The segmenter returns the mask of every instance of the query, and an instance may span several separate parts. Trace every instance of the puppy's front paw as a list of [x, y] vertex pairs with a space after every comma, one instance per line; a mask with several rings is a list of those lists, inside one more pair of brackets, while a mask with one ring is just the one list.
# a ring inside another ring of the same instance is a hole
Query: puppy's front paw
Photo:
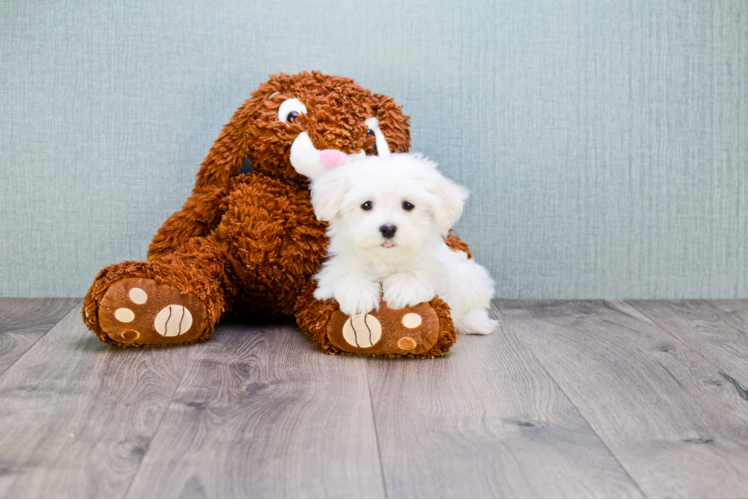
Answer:
[[435, 295], [434, 289], [428, 284], [426, 284], [412, 276], [401, 274], [395, 274], [386, 279], [383, 283], [383, 299], [391, 309], [399, 309], [409, 306], [414, 306], [423, 302], [427, 302], [433, 299]]
[[478, 309], [471, 311], [461, 317], [455, 317], [454, 322], [457, 333], [486, 335], [490, 334], [499, 326], [499, 322], [490, 318], [487, 310], [481, 309]]
[[328, 287], [324, 287], [318, 286], [313, 293], [314, 298], [320, 301], [323, 301], [334, 298], [334, 290]]
[[374, 310], [378, 309], [381, 298], [381, 293], [379, 284], [370, 282], [358, 282], [354, 284], [343, 288], [335, 292], [335, 300], [339, 303], [340, 309], [343, 313], [350, 317], [360, 314], [366, 314]]

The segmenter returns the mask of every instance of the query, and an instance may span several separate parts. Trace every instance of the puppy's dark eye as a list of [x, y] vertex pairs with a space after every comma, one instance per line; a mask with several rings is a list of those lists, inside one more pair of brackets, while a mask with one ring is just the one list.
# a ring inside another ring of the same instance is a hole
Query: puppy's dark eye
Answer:
[[361, 208], [366, 211], [371, 210], [373, 207], [373, 205], [371, 201], [367, 201], [361, 205]]
[[297, 119], [298, 115], [298, 112], [294, 111], [291, 111], [287, 116], [287, 121], [288, 123], [293, 122]]
[[375, 132], [371, 129], [368, 129], [367, 132], [367, 136], [375, 136]]
[[409, 202], [405, 201], [404, 203], [403, 201], [402, 207], [404, 210], [409, 211], [413, 210], [415, 207], [414, 205]]

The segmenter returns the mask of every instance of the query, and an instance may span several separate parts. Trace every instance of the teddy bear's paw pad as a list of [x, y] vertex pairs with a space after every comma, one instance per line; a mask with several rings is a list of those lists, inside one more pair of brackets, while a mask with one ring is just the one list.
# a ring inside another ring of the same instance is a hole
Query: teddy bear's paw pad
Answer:
[[378, 310], [365, 315], [360, 314], [350, 318], [338, 310], [334, 312], [328, 324], [328, 338], [333, 345], [344, 352], [368, 355], [418, 355], [429, 351], [437, 342], [439, 335], [439, 320], [436, 313], [428, 302], [401, 309], [391, 309], [383, 302]]
[[162, 309], [156, 317], [154, 323], [156, 331], [161, 335], [168, 337], [172, 337], [187, 333], [190, 329], [193, 321], [191, 313], [188, 308], [176, 304], [172, 304]]
[[198, 339], [204, 331], [207, 315], [205, 305], [192, 293], [181, 293], [176, 289], [145, 278], [128, 278], [115, 282], [107, 291], [101, 301], [99, 311], [99, 324], [103, 331], [114, 341], [134, 345], [158, 345], [189, 342]]
[[344, 324], [342, 332], [344, 340], [350, 345], [362, 348], [370, 348], [381, 340], [382, 332], [381, 324], [377, 318], [370, 314], [364, 315], [360, 314], [348, 319]]

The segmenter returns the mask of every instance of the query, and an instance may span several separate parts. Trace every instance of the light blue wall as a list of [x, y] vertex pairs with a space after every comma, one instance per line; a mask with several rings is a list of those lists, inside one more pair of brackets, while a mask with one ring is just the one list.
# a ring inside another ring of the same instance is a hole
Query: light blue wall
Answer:
[[189, 195], [199, 163], [236, 107], [270, 73], [313, 69], [350, 76], [366, 87], [393, 96], [413, 118], [413, 146], [439, 162], [448, 175], [471, 188], [473, 195], [457, 229], [497, 280], [497, 296], [511, 298], [616, 298], [747, 297], [748, 289], [748, 2], [744, 0], [571, 0], [468, 2], [359, 0], [348, 2], [147, 1], [135, 2], [5, 0], [0, 7], [0, 296], [82, 296], [100, 267], [127, 259], [144, 259], [152, 233]]

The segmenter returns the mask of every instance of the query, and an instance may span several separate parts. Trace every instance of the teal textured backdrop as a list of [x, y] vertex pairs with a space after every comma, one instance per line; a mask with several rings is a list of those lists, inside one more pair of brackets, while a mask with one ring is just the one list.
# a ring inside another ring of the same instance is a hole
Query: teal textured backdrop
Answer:
[[698, 1], [673, 0], [415, 1], [213, 2], [150, 1], [132, 2], [7, 0], [0, 3], [0, 296], [83, 296], [100, 267], [127, 259], [144, 259], [151, 235], [187, 198], [200, 162], [235, 109], [269, 73], [316, 69], [355, 78], [361, 85], [393, 96], [412, 117], [413, 147], [440, 163], [446, 173], [473, 191], [457, 230], [497, 280], [497, 296], [509, 298], [615, 298], [748, 297], [748, 3], [744, 0]]

